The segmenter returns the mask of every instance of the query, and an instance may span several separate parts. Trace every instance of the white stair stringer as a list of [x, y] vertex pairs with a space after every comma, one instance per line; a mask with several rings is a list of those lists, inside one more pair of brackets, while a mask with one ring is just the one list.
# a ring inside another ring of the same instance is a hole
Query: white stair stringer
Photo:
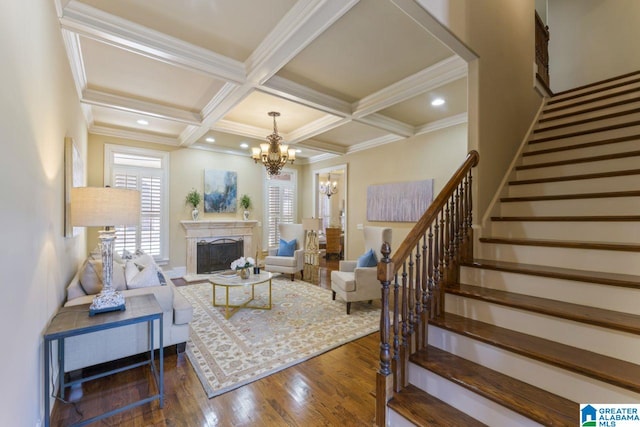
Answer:
[[492, 303], [472, 298], [467, 298], [457, 295], [447, 294], [445, 300], [445, 312], [490, 324], [503, 328], [538, 337], [636, 364], [640, 364], [640, 335], [588, 324]]
[[[435, 347], [545, 390], [578, 403], [593, 403], [598, 402], [605, 403], [636, 403], [640, 401], [640, 394], [603, 382], [539, 361], [518, 354], [441, 328], [433, 325], [429, 325], [429, 344]], [[415, 382], [410, 368], [410, 382], [419, 387], [421, 386]]]
[[636, 252], [601, 250], [585, 249], [573, 249], [553, 247], [532, 246], [486, 243], [481, 243], [476, 257], [483, 259], [499, 260], [509, 262], [558, 267], [582, 270], [593, 270], [621, 274], [640, 275], [640, 253]]
[[[640, 301], [640, 287], [632, 288], [604, 285], [602, 284], [538, 276], [526, 274], [468, 267], [462, 267], [460, 274], [460, 283], [492, 289], [543, 298], [548, 298], [552, 296], [554, 300], [633, 314], [638, 314], [638, 301]], [[586, 270], [585, 275], [590, 274]]]

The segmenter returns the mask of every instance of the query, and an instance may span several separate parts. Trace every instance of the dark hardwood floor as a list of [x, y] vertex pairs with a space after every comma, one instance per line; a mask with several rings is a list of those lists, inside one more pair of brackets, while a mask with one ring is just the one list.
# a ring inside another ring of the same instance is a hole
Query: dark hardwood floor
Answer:
[[[165, 356], [165, 405], [161, 410], [157, 401], [124, 412], [108, 418], [94, 425], [111, 426], [337, 426], [369, 426], [373, 424], [375, 407], [374, 391], [376, 371], [378, 367], [378, 333], [374, 333], [277, 373], [214, 398], [208, 399], [186, 355], [172, 352]], [[52, 417], [52, 426], [65, 426], [87, 418], [148, 394], [148, 367], [142, 367], [83, 384], [82, 398], [74, 404], [56, 402]], [[323, 261], [320, 268], [319, 287], [330, 288], [330, 270], [337, 268], [338, 261]], [[174, 280], [178, 286], [185, 285], [182, 280]]]

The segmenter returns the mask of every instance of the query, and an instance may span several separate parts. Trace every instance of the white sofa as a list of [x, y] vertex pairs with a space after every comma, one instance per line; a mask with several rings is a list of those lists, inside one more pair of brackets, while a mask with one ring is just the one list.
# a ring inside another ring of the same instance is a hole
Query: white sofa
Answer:
[[[125, 297], [152, 293], [163, 310], [163, 343], [165, 347], [177, 344], [179, 351], [183, 350], [189, 335], [189, 323], [192, 319], [193, 309], [190, 303], [176, 290], [175, 286], [148, 255], [139, 254], [130, 260], [123, 260], [117, 256], [114, 263], [113, 286], [122, 292]], [[148, 348], [148, 334], [146, 322], [73, 337], [65, 340], [65, 360], [64, 373], [78, 369], [145, 352]], [[101, 289], [102, 265], [98, 254], [93, 253], [84, 263], [67, 287], [67, 300], [64, 307], [91, 303], [96, 293]], [[158, 337], [159, 328], [154, 321], [155, 333]], [[155, 347], [158, 348], [159, 342], [156, 338]]]

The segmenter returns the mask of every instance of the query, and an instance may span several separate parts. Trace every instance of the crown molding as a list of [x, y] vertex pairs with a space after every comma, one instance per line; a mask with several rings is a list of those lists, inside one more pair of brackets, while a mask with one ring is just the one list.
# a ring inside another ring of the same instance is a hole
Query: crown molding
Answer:
[[167, 137], [168, 136], [155, 135], [143, 132], [124, 129], [119, 129], [97, 125], [92, 125], [88, 130], [89, 134], [93, 134], [139, 141], [155, 143], [173, 146], [177, 146], [179, 142], [177, 138]]
[[62, 29], [62, 35], [65, 48], [70, 65], [72, 76], [78, 96], [78, 100], [82, 98], [82, 94], [87, 85], [87, 79], [78, 35], [72, 32]]
[[307, 106], [327, 113], [344, 117], [351, 117], [351, 103], [309, 88], [305, 86], [275, 75], [257, 89], [263, 92]]
[[325, 153], [314, 156], [310, 157], [309, 157], [306, 164], [314, 164], [323, 161], [332, 159], [337, 157], [340, 155], [335, 154]]
[[215, 77], [239, 83], [243, 83], [246, 79], [245, 66], [240, 62], [208, 50], [115, 16], [74, 0], [65, 7], [60, 21], [62, 28], [123, 49], [174, 65], [202, 72]]
[[299, 147], [306, 148], [318, 151], [322, 151], [329, 154], [342, 155], [347, 153], [345, 147], [327, 142], [314, 139], [308, 139], [295, 145]]
[[350, 119], [329, 115], [325, 116], [299, 128], [288, 134], [288, 138], [287, 141], [292, 144], [298, 143], [322, 133], [338, 127], [351, 121]]
[[[214, 130], [234, 134], [266, 141], [266, 136], [272, 133], [273, 129], [266, 129], [222, 119], [216, 122], [210, 129]], [[284, 134], [280, 133], [279, 135], [285, 138]]]
[[82, 103], [110, 108], [123, 111], [136, 113], [152, 117], [164, 119], [192, 125], [201, 125], [201, 118], [199, 114], [185, 110], [140, 100], [125, 97], [91, 89], [84, 89], [81, 99]]
[[458, 56], [452, 56], [439, 62], [374, 93], [354, 103], [352, 107], [354, 117], [362, 117], [376, 112], [411, 98], [428, 91], [467, 76], [467, 63]]
[[412, 137], [415, 133], [415, 127], [400, 121], [388, 117], [378, 113], [376, 113], [363, 117], [355, 119], [353, 120], [386, 131], [404, 137]]
[[465, 112], [439, 120], [432, 122], [426, 124], [421, 126], [416, 129], [416, 135], [422, 135], [427, 133], [432, 132], [449, 127], [469, 122], [468, 121], [468, 114]]
[[347, 150], [347, 154], [355, 153], [355, 152], [367, 150], [372, 148], [384, 145], [398, 141], [406, 138], [401, 136], [395, 135], [390, 134], [363, 142], [352, 146]]
[[247, 73], [247, 80], [257, 85], [261, 84], [270, 78], [304, 48], [312, 42], [336, 21], [351, 9], [359, 0], [328, 1], [324, 0], [298, 0], [289, 11], [263, 40], [245, 62]]

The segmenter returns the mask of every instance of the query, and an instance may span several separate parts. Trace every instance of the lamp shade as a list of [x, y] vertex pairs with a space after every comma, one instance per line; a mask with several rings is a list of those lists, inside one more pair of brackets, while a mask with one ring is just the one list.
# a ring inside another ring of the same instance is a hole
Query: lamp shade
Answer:
[[71, 222], [73, 226], [113, 226], [136, 225], [139, 223], [140, 210], [140, 192], [136, 190], [106, 187], [77, 187], [71, 189]]
[[303, 218], [302, 221], [303, 228], [304, 230], [308, 230], [319, 231], [322, 227], [322, 219], [320, 218]]

